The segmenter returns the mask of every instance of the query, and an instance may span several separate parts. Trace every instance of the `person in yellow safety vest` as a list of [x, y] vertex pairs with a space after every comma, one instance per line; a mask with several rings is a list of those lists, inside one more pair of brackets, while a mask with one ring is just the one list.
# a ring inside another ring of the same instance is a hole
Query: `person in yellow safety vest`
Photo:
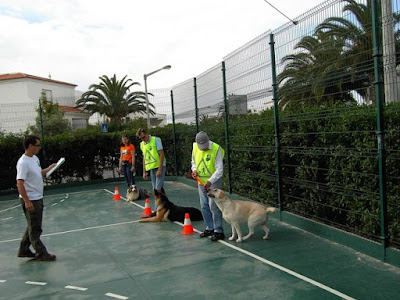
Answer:
[[[140, 144], [140, 148], [143, 154], [143, 179], [147, 179], [149, 171], [153, 189], [160, 191], [165, 194], [164, 186], [164, 182], [166, 170], [166, 161], [163, 148], [161, 139], [158, 137], [149, 135], [146, 129], [140, 127], [137, 131], [136, 136], [142, 141]], [[155, 216], [156, 209], [157, 207], [155, 203], [154, 214]]]
[[211, 240], [214, 241], [222, 240], [226, 237], [223, 232], [222, 221], [222, 213], [218, 207], [212, 199], [208, 197], [207, 193], [208, 189], [217, 188], [221, 188], [221, 179], [223, 175], [223, 160], [225, 152], [224, 149], [217, 144], [209, 140], [208, 136], [205, 132], [201, 131], [197, 134], [193, 145], [191, 167], [193, 177], [199, 181], [198, 188], [201, 209], [206, 227], [205, 231], [200, 234], [200, 238], [211, 236]]

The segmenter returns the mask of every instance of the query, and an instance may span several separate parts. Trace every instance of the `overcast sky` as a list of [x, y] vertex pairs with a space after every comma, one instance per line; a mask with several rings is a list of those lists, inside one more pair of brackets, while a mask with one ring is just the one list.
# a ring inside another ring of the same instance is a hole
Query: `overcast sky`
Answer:
[[[91, 83], [99, 83], [99, 77], [103, 75], [112, 76], [116, 73], [118, 80], [126, 75], [134, 81], [140, 82], [143, 90], [143, 74], [152, 72], [166, 65], [172, 65], [171, 70], [164, 70], [148, 78], [148, 89], [168, 88], [199, 75], [222, 61], [223, 57], [227, 55], [269, 29], [275, 29], [289, 21], [263, 0], [116, 0], [110, 1], [96, 0], [0, 0], [0, 74], [20, 72], [47, 78], [50, 72], [52, 79], [77, 84], [77, 90], [86, 91]], [[290, 18], [294, 19], [323, 1], [318, 0], [267, 0]]]

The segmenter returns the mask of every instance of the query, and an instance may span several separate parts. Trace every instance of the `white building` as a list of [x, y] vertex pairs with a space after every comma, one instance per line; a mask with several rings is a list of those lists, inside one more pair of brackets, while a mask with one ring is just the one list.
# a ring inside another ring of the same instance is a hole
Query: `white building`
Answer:
[[35, 124], [36, 112], [42, 92], [45, 92], [47, 100], [59, 104], [61, 109], [65, 110], [65, 118], [69, 120], [73, 129], [82, 128], [86, 127], [90, 114], [74, 108], [75, 104], [75, 89], [77, 85], [74, 84], [22, 73], [12, 73], [8, 74], [0, 74], [0, 131], [4, 131], [10, 133], [17, 133], [26, 130], [28, 126]]

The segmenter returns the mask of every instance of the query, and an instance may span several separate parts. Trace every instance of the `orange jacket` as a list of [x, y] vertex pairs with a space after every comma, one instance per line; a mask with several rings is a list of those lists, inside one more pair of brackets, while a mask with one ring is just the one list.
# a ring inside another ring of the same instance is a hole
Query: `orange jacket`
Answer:
[[132, 164], [132, 156], [131, 151], [135, 151], [135, 146], [132, 144], [130, 144], [126, 146], [121, 146], [120, 148], [121, 158], [121, 162], [124, 161], [129, 161], [130, 164]]

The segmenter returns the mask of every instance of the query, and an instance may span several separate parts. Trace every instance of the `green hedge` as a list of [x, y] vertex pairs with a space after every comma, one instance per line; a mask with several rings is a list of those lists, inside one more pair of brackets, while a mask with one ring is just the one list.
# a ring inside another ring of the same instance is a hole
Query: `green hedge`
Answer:
[[[329, 108], [300, 107], [295, 111], [285, 111], [280, 114], [282, 196], [282, 208], [379, 241], [380, 232], [379, 215], [379, 192], [376, 126], [376, 112], [374, 107], [341, 105]], [[229, 117], [229, 126], [230, 152], [232, 172], [232, 190], [236, 194], [262, 202], [276, 204], [277, 196], [274, 125], [273, 110], [268, 110], [258, 114], [253, 114]], [[47, 162], [55, 162], [61, 157], [65, 157], [67, 163], [51, 177], [55, 184], [63, 178], [68, 181], [77, 180], [90, 180], [102, 178], [105, 171], [114, 169], [113, 161], [119, 157], [119, 141], [122, 133], [127, 133], [138, 150], [140, 141], [135, 137], [136, 127], [127, 131], [104, 134], [97, 128], [70, 134], [45, 138]], [[386, 123], [385, 144], [387, 165], [386, 180], [388, 207], [388, 223], [390, 239], [395, 246], [400, 247], [400, 188], [398, 184], [400, 177], [400, 104], [393, 104], [385, 107], [385, 117]], [[172, 175], [189, 176], [190, 172], [191, 151], [196, 132], [195, 125], [176, 124], [176, 133], [177, 165], [175, 165], [172, 125], [151, 129], [150, 134], [162, 137], [167, 163], [167, 174]], [[0, 190], [15, 189], [15, 165], [22, 152], [22, 136], [11, 135], [0, 138], [0, 150], [7, 159], [1, 159], [0, 166], [4, 171], [0, 176]], [[200, 124], [200, 130], [206, 131], [211, 139], [227, 149], [225, 133], [225, 123], [223, 118], [204, 118]], [[141, 152], [137, 150], [137, 174], [141, 175]], [[228, 189], [228, 177], [225, 171], [222, 188]], [[40, 158], [44, 162], [43, 151]]]

